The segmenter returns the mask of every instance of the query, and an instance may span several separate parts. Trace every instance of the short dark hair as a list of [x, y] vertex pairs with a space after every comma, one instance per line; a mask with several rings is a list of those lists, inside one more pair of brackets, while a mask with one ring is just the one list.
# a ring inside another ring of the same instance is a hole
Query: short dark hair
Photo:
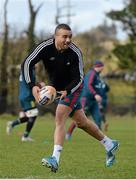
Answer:
[[71, 29], [69, 25], [65, 24], [61, 24], [57, 25], [57, 27], [55, 29], [55, 35], [57, 31], [61, 29], [63, 29], [71, 31]]
[[94, 64], [92, 65], [95, 67], [103, 67], [104, 65], [104, 63], [100, 60], [95, 60]]

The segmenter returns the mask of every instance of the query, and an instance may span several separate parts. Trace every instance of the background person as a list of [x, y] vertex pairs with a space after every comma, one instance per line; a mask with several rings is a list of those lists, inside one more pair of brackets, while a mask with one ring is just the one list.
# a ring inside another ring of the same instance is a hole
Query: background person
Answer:
[[[21, 112], [20, 110], [19, 116], [16, 120], [12, 121], [9, 121], [7, 124], [7, 128], [6, 130], [8, 135], [10, 135], [12, 132], [13, 128], [23, 123], [27, 123], [26, 126], [24, 133], [21, 139], [23, 141], [35, 141], [29, 136], [32, 129], [35, 123], [35, 121], [38, 115], [38, 110], [36, 104], [35, 99], [32, 93], [32, 89], [27, 85], [22, 75], [22, 73], [20, 73], [19, 82], [19, 99], [22, 110]], [[33, 82], [36, 82], [35, 77], [35, 69], [33, 68], [32, 78]], [[41, 85], [42, 86], [46, 85], [42, 82]]]
[[[107, 83], [104, 80], [100, 79], [101, 83], [98, 85], [99, 89], [97, 90], [97, 94], [98, 92], [102, 99], [102, 101], [100, 102], [94, 101], [94, 99], [91, 99], [90, 101], [89, 95], [83, 96], [83, 97], [81, 96], [82, 105], [86, 115], [88, 116], [86, 117], [92, 116], [94, 121], [99, 127], [101, 130], [102, 122], [104, 123], [104, 131], [107, 131], [108, 129], [109, 124], [107, 122], [106, 117], [105, 113], [106, 115], [107, 102], [108, 98], [107, 93], [108, 93], [110, 88], [109, 87]], [[73, 132], [76, 127], [77, 127], [75, 122], [73, 121], [72, 121], [69, 127], [65, 136], [65, 139], [70, 140]], [[86, 81], [85, 82], [86, 84]], [[85, 90], [86, 92], [86, 89]]]
[[[101, 94], [104, 92], [101, 90], [102, 86], [102, 82], [100, 78], [100, 74], [102, 71], [104, 67], [104, 65], [101, 60], [96, 60], [94, 63], [93, 68], [91, 68], [85, 76], [84, 78], [84, 82], [83, 89], [81, 95], [81, 100], [82, 106], [88, 118], [91, 115], [94, 121], [99, 128], [100, 130], [101, 128], [102, 118], [99, 106], [100, 103], [101, 105], [102, 99]], [[70, 125], [66, 134], [66, 139], [70, 139], [71, 136], [73, 131], [76, 126], [76, 125], [73, 121]]]

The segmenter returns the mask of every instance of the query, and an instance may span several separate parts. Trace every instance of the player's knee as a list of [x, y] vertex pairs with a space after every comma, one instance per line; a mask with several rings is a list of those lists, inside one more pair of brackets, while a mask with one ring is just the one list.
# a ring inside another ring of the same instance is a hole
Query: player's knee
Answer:
[[62, 126], [62, 128], [65, 124], [66, 119], [65, 114], [61, 111], [57, 111], [56, 114], [55, 118], [55, 122], [57, 126]]
[[26, 111], [26, 115], [28, 118], [38, 116], [39, 111], [38, 110], [37, 108], [33, 108], [35, 109], [31, 109]]
[[85, 126], [86, 128], [86, 121], [80, 120], [81, 119], [76, 119], [76, 123], [77, 127], [83, 129]]
[[67, 109], [66, 109], [62, 107], [63, 108], [59, 107], [56, 109], [56, 116], [55, 117], [56, 121], [64, 121], [62, 120], [67, 118]]
[[20, 111], [19, 113], [19, 117], [20, 119], [26, 117], [26, 115], [24, 111]]
[[64, 122], [63, 116], [62, 116], [59, 114], [57, 114], [55, 118], [55, 122], [57, 126], [61, 126], [65, 123]]

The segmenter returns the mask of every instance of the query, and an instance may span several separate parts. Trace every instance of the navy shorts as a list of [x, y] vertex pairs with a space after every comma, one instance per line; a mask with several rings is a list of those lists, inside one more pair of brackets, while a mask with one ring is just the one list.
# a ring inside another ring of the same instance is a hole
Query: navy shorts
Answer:
[[82, 89], [82, 84], [74, 93], [67, 96], [63, 99], [59, 101], [59, 104], [63, 104], [71, 108], [72, 110], [72, 111], [70, 115], [71, 117], [73, 115], [76, 110], [82, 109], [82, 106], [80, 102], [81, 91]]

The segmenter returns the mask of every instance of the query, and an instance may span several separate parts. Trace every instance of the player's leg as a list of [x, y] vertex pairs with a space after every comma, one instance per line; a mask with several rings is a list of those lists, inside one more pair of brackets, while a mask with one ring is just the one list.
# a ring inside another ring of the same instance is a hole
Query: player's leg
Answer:
[[24, 80], [23, 78], [21, 82], [20, 81], [19, 97], [21, 106], [25, 113], [27, 118], [28, 118], [25, 130], [21, 140], [24, 141], [33, 141], [33, 139], [29, 137], [31, 131], [34, 125], [36, 119], [38, 115], [38, 110], [36, 106], [35, 99], [33, 96], [32, 91], [28, 86]]
[[102, 121], [104, 126], [103, 130], [104, 128], [104, 131], [108, 131], [108, 127], [109, 125], [107, 121], [106, 116], [104, 109], [101, 109], [101, 113]]
[[109, 137], [105, 136], [102, 132], [92, 121], [88, 120], [84, 113], [85, 112], [81, 109], [77, 110], [74, 114], [73, 118], [76, 122], [77, 126], [85, 131], [96, 139], [100, 141], [101, 144], [105, 147], [106, 151], [106, 166], [108, 167], [112, 166], [115, 160], [115, 152], [117, 149], [119, 145], [118, 141], [110, 139]]
[[24, 133], [22, 137], [22, 141], [33, 141], [33, 139], [29, 136], [32, 129], [35, 123], [35, 121], [38, 115], [38, 109], [37, 109], [35, 101], [33, 96], [32, 95], [30, 96], [28, 97], [30, 98], [24, 99], [24, 106], [23, 106], [25, 110], [25, 113], [28, 119]]
[[25, 113], [26, 112], [20, 111], [18, 119], [17, 119], [13, 121], [9, 121], [7, 122], [7, 126], [6, 131], [9, 136], [11, 134], [14, 127], [20, 124], [24, 123], [28, 121], [28, 117], [26, 117]]
[[66, 133], [65, 138], [65, 139], [69, 140], [71, 137], [73, 132], [76, 127], [76, 123], [73, 121], [72, 121]]
[[99, 129], [97, 125], [96, 126], [94, 122], [89, 120], [86, 116], [83, 110], [84, 109], [80, 109], [76, 111], [75, 112], [73, 118], [76, 122], [77, 126], [77, 127], [82, 129], [92, 136], [96, 138], [98, 140], [102, 140], [104, 136], [103, 134]]
[[71, 108], [65, 105], [61, 104], [59, 104], [56, 110], [56, 118], [55, 116], [56, 127], [54, 135], [54, 143], [57, 144], [63, 145], [65, 134], [65, 124], [66, 120], [71, 112], [72, 111]]
[[103, 127], [104, 131], [108, 131], [108, 127], [109, 125], [106, 118], [107, 106], [107, 102], [106, 101], [102, 101], [102, 106], [101, 104], [100, 111], [101, 115], [103, 124], [104, 124], [104, 129]]
[[19, 88], [20, 86], [19, 91], [19, 100], [22, 107], [22, 111], [19, 112], [19, 116], [16, 120], [12, 121], [9, 121], [7, 124], [7, 129], [6, 127], [7, 134], [11, 134], [14, 127], [20, 124], [24, 123], [28, 121], [28, 117], [26, 115], [24, 111], [24, 105], [25, 107], [24, 102], [25, 97], [26, 99], [26, 92], [25, 94], [26, 90], [26, 86], [25, 88], [24, 83], [20, 82]]
[[34, 109], [30, 109], [26, 111], [26, 116], [27, 114], [28, 119], [24, 133], [22, 137], [22, 141], [33, 141], [33, 140], [30, 136], [31, 131], [35, 123], [35, 121], [38, 115], [38, 109], [35, 107]]
[[94, 121], [99, 128], [100, 130], [101, 128], [102, 119], [99, 107], [97, 102], [95, 101], [93, 101], [93, 105], [91, 109], [89, 110], [91, 110], [91, 114]]
[[55, 123], [56, 121], [56, 126], [54, 134], [54, 148], [52, 156], [45, 158], [42, 159], [42, 165], [46, 166], [47, 167], [51, 168], [51, 171], [56, 172], [58, 169], [59, 162], [60, 156], [63, 146], [65, 135], [65, 124], [66, 120], [68, 117], [71, 111], [71, 108], [63, 104], [59, 104], [57, 107], [56, 112]]
[[67, 96], [62, 100], [60, 100], [56, 110], [56, 114], [55, 118], [56, 126], [54, 134], [54, 148], [52, 156], [47, 158], [43, 158], [42, 161], [42, 165], [46, 165], [44, 166], [51, 168], [51, 171], [56, 172], [58, 169], [58, 167], [60, 156], [62, 149], [65, 137], [65, 126], [66, 120], [74, 108], [76, 102], [78, 98], [79, 100], [79, 95], [80, 89], [73, 94], [71, 94]]
[[[88, 109], [92, 107], [89, 107], [92, 105], [90, 104], [88, 105], [87, 103], [89, 102], [87, 100], [88, 98], [90, 103], [90, 98], [88, 97], [82, 97], [81, 102], [82, 108], [83, 108], [86, 115], [89, 116], [90, 114], [90, 110]], [[67, 140], [71, 138], [73, 132], [76, 127], [77, 126], [75, 121], [72, 121], [68, 129], [66, 134], [65, 139], [67, 139]], [[72, 113], [72, 115], [71, 118], [73, 115]]]
[[108, 131], [109, 123], [108, 124], [107, 119], [104, 124], [104, 131]]

